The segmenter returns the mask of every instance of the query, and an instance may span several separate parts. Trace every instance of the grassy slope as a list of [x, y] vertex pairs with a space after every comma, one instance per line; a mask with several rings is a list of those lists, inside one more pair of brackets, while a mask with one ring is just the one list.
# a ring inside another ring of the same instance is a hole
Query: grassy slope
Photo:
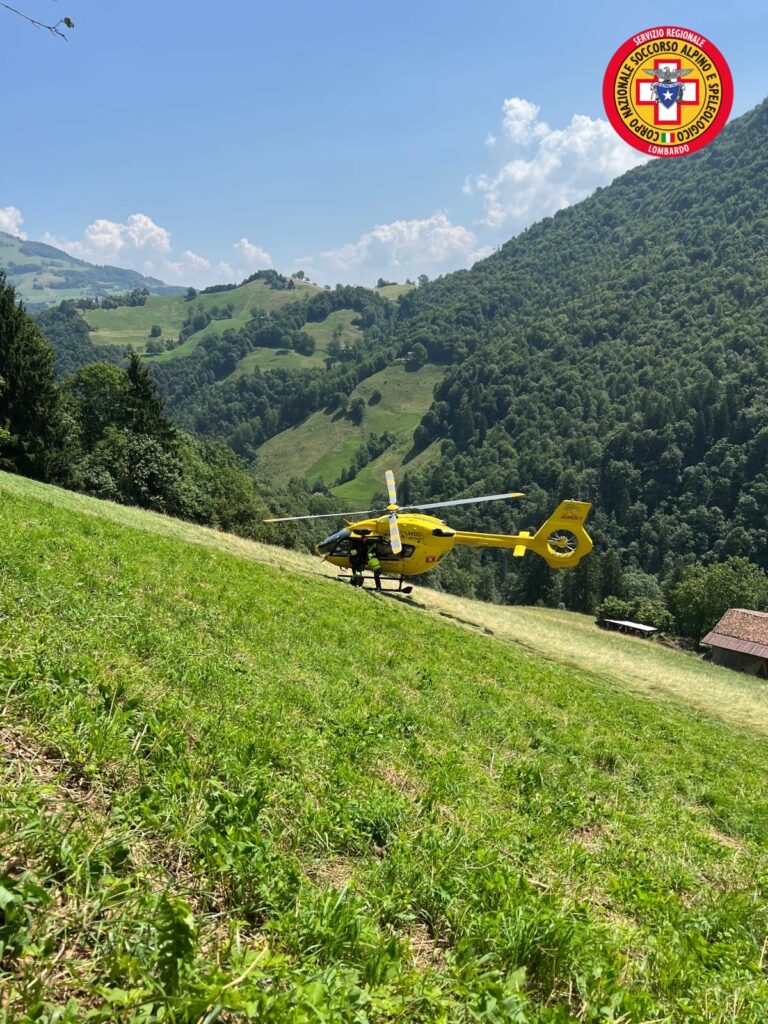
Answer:
[[726, 670], [702, 661], [697, 655], [669, 648], [657, 643], [598, 629], [592, 616], [536, 607], [506, 607], [457, 597], [421, 588], [417, 601], [426, 608], [446, 619], [475, 627], [567, 666], [590, 672], [656, 699], [683, 702], [705, 714], [717, 717], [728, 723], [768, 735], [768, 687], [751, 677]]
[[[54, 1021], [44, 1003], [76, 998], [101, 1020], [170, 1020], [215, 1020], [220, 1006], [261, 1021], [588, 1021], [763, 1022], [768, 996], [762, 965], [766, 931], [768, 745], [765, 739], [673, 705], [634, 696], [615, 683], [312, 575], [277, 570], [302, 558], [1, 475], [0, 707], [0, 834], [2, 838], [0, 1018]], [[72, 1003], [60, 1020], [83, 1019]]]
[[[442, 368], [428, 365], [415, 372], [410, 372], [400, 363], [373, 375], [358, 385], [350, 398], [362, 397], [366, 403], [366, 410], [363, 422], [359, 427], [337, 413], [316, 412], [296, 427], [288, 429], [266, 442], [259, 450], [257, 463], [259, 475], [277, 483], [284, 483], [294, 476], [302, 476], [312, 481], [320, 477], [330, 485], [344, 468], [349, 466], [360, 443], [372, 432], [379, 435], [388, 430], [404, 439], [410, 448], [410, 435], [431, 402], [434, 388], [444, 372]], [[382, 490], [383, 473], [377, 473], [376, 478], [362, 477], [361, 487], [347, 487], [345, 496], [365, 501], [374, 491]], [[367, 404], [374, 390], [382, 391], [382, 400], [373, 406]]]
[[416, 285], [408, 284], [394, 284], [388, 285], [381, 288], [376, 288], [375, 291], [382, 296], [394, 301], [400, 297], [413, 289]]
[[228, 328], [239, 329], [250, 319], [250, 309], [257, 308], [269, 313], [288, 303], [317, 292], [315, 285], [299, 284], [295, 289], [283, 291], [274, 290], [262, 281], [256, 281], [226, 292], [199, 295], [189, 302], [184, 296], [150, 297], [145, 306], [123, 307], [113, 310], [83, 310], [84, 319], [95, 329], [90, 338], [97, 344], [133, 344], [138, 351], [143, 351], [148, 341], [151, 326], [157, 323], [163, 330], [162, 338], [177, 338], [182, 324], [191, 309], [197, 306], [208, 309], [214, 306], [223, 307], [231, 303], [234, 307], [232, 319], [214, 321], [203, 331], [193, 336], [182, 346], [153, 358], [159, 361], [165, 361], [193, 351], [203, 334], [221, 333]]
[[362, 335], [362, 331], [353, 323], [359, 318], [356, 311], [349, 309], [331, 312], [321, 323], [308, 323], [301, 329], [316, 340], [316, 351], [310, 356], [303, 355], [291, 350], [281, 349], [259, 348], [252, 351], [241, 360], [237, 368], [227, 380], [232, 380], [248, 374], [258, 367], [263, 371], [278, 368], [306, 368], [323, 365], [328, 346], [334, 330], [337, 326], [341, 327], [340, 341], [344, 344], [354, 344]]
[[162, 327], [162, 339], [177, 338], [190, 305], [183, 296], [149, 296], [145, 306], [121, 307], [110, 310], [84, 310], [80, 313], [92, 329], [89, 337], [96, 345], [131, 344], [139, 351], [143, 351], [148, 341], [151, 327], [156, 324]]
[[406, 470], [415, 470], [440, 457], [439, 442], [434, 442], [414, 456], [409, 457], [413, 446], [412, 430], [410, 428], [398, 438], [393, 445], [380, 456], [364, 467], [353, 480], [333, 488], [333, 493], [351, 503], [366, 503], [374, 494], [383, 492], [386, 469], [392, 469], [397, 479], [401, 479]]

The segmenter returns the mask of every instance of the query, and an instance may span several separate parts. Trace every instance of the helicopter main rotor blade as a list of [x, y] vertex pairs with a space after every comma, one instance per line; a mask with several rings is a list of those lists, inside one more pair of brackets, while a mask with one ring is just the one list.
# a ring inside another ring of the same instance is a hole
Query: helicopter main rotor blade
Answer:
[[397, 504], [397, 498], [395, 480], [393, 472], [391, 470], [387, 470], [385, 476], [388, 493], [389, 502], [392, 506]]
[[397, 555], [402, 551], [402, 547], [398, 524], [397, 521], [397, 513], [390, 513], [389, 520], [390, 544], [393, 554]]
[[413, 510], [420, 510], [477, 503], [482, 502], [495, 501], [522, 497], [525, 495], [521, 492], [511, 492], [509, 493], [461, 499], [457, 499], [443, 502], [405, 506], [399, 510], [401, 512]]
[[338, 512], [323, 514], [264, 519], [263, 522], [268, 523], [274, 523], [325, 518], [339, 518], [372, 514], [381, 514], [381, 510], [361, 510], [350, 512]]

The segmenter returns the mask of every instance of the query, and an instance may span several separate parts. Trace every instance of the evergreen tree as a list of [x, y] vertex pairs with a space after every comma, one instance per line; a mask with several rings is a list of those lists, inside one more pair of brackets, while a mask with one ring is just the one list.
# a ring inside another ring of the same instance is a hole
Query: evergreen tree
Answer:
[[80, 442], [86, 450], [92, 449], [99, 441], [108, 426], [123, 428], [129, 424], [128, 396], [129, 392], [128, 380], [125, 371], [116, 366], [100, 362], [91, 364], [78, 371], [63, 387], [65, 398], [80, 429]]
[[128, 391], [127, 400], [131, 429], [136, 433], [144, 434], [157, 440], [166, 445], [170, 444], [175, 439], [175, 431], [163, 414], [164, 402], [158, 393], [155, 385], [139, 355], [131, 353], [126, 370], [128, 381]]
[[65, 475], [64, 456], [64, 431], [59, 398], [54, 379], [54, 354], [34, 321], [26, 312], [21, 302], [17, 302], [14, 288], [6, 283], [5, 273], [0, 269], [0, 378], [4, 383], [0, 393], [0, 430], [6, 433], [0, 449], [0, 467], [42, 480], [63, 479]]

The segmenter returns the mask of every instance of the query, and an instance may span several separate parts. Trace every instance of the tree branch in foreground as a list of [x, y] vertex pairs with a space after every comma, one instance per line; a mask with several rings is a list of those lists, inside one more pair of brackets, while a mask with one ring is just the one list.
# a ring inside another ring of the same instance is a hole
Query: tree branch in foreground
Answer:
[[33, 26], [47, 30], [52, 34], [61, 38], [67, 41], [67, 35], [61, 30], [59, 26], [63, 26], [68, 29], [74, 28], [74, 23], [70, 17], [63, 17], [53, 24], [47, 24], [39, 21], [19, 10], [0, 0], [0, 7], [1, 7], [13, 13], [32, 24]]

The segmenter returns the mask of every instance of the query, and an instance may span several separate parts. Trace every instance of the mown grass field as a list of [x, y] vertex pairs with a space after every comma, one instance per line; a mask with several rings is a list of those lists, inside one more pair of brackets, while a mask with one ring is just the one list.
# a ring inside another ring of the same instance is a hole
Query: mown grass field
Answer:
[[0, 1021], [14, 1021], [487, 1021], [762, 1022], [766, 1019], [767, 743], [764, 736], [675, 703], [636, 695], [616, 682], [313, 574], [305, 558], [0, 474], [0, 708]]
[[[360, 397], [366, 402], [363, 424], [356, 425], [348, 418], [337, 413], [320, 411], [311, 415], [299, 425], [282, 432], [269, 440], [259, 449], [257, 460], [258, 473], [276, 484], [284, 484], [292, 477], [304, 477], [313, 482], [319, 478], [331, 485], [342, 470], [351, 465], [357, 449], [370, 433], [378, 435], [388, 431], [396, 435], [401, 449], [410, 450], [412, 432], [431, 403], [434, 388], [444, 374], [444, 368], [428, 364], [415, 371], [410, 371], [402, 364], [395, 364], [361, 382], [351, 395], [350, 400]], [[383, 471], [365, 475], [357, 487], [348, 486], [343, 496], [363, 501], [383, 488]], [[381, 400], [373, 405], [368, 403], [376, 390], [381, 392]], [[399, 469], [404, 451], [394, 464]]]
[[416, 285], [408, 284], [392, 284], [379, 288], [374, 289], [377, 293], [395, 302], [400, 297], [413, 289]]
[[97, 345], [132, 344], [140, 353], [145, 351], [151, 327], [156, 324], [162, 328], [162, 339], [178, 338], [180, 329], [190, 310], [199, 306], [206, 310], [215, 306], [224, 307], [231, 303], [234, 307], [231, 319], [213, 321], [203, 330], [190, 337], [181, 347], [148, 358], [158, 361], [166, 361], [191, 353], [205, 334], [219, 334], [228, 328], [239, 329], [250, 319], [252, 307], [269, 313], [290, 302], [315, 293], [318, 289], [313, 285], [298, 283], [294, 289], [282, 291], [272, 289], [264, 281], [255, 281], [229, 291], [209, 294], [199, 293], [192, 301], [183, 296], [149, 296], [144, 306], [122, 307], [111, 310], [85, 310], [81, 313], [93, 329], [90, 338]]
[[511, 642], [563, 665], [595, 673], [617, 684], [661, 701], [683, 702], [707, 716], [713, 716], [733, 725], [768, 735], [768, 687], [759, 680], [703, 662], [697, 654], [668, 647], [661, 643], [618, 634], [598, 628], [592, 616], [538, 607], [492, 605], [423, 588], [418, 590], [417, 602], [441, 617], [491, 633], [497, 638]]

